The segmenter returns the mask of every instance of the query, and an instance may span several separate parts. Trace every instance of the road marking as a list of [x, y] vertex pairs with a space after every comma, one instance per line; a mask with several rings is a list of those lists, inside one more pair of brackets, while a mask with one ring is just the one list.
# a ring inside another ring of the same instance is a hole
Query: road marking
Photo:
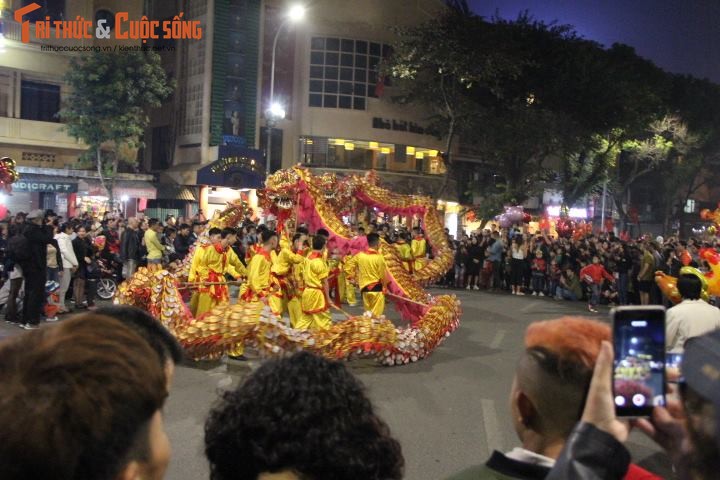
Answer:
[[486, 439], [486, 443], [488, 454], [495, 449], [500, 450], [504, 449], [502, 433], [499, 427], [497, 413], [494, 400], [490, 399], [481, 399], [481, 408], [485, 433]]
[[538, 304], [539, 303], [535, 301], [528, 304], [520, 310], [521, 312], [526, 313], [535, 308]]
[[495, 336], [490, 344], [490, 348], [497, 349], [501, 346], [500, 345], [504, 339], [506, 332], [505, 330], [501, 329], [500, 329], [496, 332]]

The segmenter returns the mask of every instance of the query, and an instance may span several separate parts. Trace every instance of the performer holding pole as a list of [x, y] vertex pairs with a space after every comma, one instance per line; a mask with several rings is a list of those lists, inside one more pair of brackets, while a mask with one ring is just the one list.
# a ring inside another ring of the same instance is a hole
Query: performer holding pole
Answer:
[[196, 318], [209, 311], [215, 306], [229, 301], [228, 292], [225, 276], [226, 273], [236, 278], [244, 276], [245, 270], [242, 264], [230, 247], [236, 240], [237, 231], [232, 228], [226, 228], [221, 232], [219, 240], [207, 246], [197, 250], [193, 259], [188, 280], [190, 282], [208, 283], [213, 285], [201, 286], [198, 290], [196, 296], [191, 303], [191, 311]]
[[367, 235], [368, 247], [366, 251], [357, 253], [351, 260], [348, 271], [353, 272], [357, 271], [357, 276], [351, 275], [356, 278], [361, 291], [365, 311], [369, 311], [378, 316], [383, 315], [385, 304], [385, 296], [383, 292], [385, 286], [386, 266], [384, 258], [378, 250], [380, 243], [379, 235], [375, 233], [371, 233]]
[[298, 232], [293, 236], [293, 252], [303, 258], [302, 262], [292, 264], [291, 272], [289, 280], [290, 286], [288, 304], [287, 306], [290, 318], [291, 326], [298, 329], [297, 325], [301, 322], [302, 317], [301, 298], [304, 288], [304, 283], [303, 276], [306, 253], [306, 248], [307, 234]]
[[413, 230], [413, 237], [411, 244], [412, 255], [414, 259], [413, 271], [417, 272], [422, 269], [425, 265], [427, 246], [426, 240], [419, 227], [415, 227]]
[[313, 250], [308, 257], [305, 264], [303, 274], [304, 288], [301, 299], [302, 317], [296, 328], [300, 329], [317, 330], [326, 329], [331, 326], [331, 316], [329, 311], [328, 286], [327, 278], [329, 274], [327, 265], [323, 257], [323, 253], [326, 241], [323, 235], [314, 235], [312, 242]]
[[[271, 282], [273, 285], [273, 292], [269, 299], [269, 305], [274, 314], [282, 316], [283, 312], [288, 310], [288, 303], [291, 296], [291, 289], [290, 280], [293, 265], [304, 263], [305, 257], [295, 253], [292, 250], [293, 245], [287, 240], [286, 246], [281, 247], [280, 253], [271, 252], [272, 263], [271, 272]], [[302, 245], [305, 239], [304, 235], [300, 234], [300, 237], [297, 236], [293, 237], [293, 243]]]
[[403, 266], [406, 271], [412, 274], [414, 270], [414, 257], [411, 245], [407, 241], [407, 237], [409, 234], [405, 233], [401, 233], [398, 239], [394, 245], [398, 253], [398, 255], [401, 260]]

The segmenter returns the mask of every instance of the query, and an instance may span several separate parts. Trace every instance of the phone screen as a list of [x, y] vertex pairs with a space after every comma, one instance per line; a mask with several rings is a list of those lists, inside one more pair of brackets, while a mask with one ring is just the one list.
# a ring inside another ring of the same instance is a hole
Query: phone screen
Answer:
[[677, 383], [682, 382], [683, 380], [681, 369], [683, 354], [679, 353], [666, 353], [666, 376], [668, 382]]
[[665, 309], [661, 307], [621, 307], [613, 310], [613, 340], [615, 355], [613, 374], [613, 393], [617, 416], [649, 416], [654, 406], [665, 405]]

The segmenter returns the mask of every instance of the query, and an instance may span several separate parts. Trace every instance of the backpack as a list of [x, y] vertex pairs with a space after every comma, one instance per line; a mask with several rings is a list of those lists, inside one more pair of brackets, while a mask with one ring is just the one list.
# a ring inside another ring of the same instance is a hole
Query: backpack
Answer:
[[22, 233], [10, 237], [7, 244], [7, 251], [10, 258], [18, 263], [28, 262], [31, 258], [31, 255], [29, 243], [26, 237]]

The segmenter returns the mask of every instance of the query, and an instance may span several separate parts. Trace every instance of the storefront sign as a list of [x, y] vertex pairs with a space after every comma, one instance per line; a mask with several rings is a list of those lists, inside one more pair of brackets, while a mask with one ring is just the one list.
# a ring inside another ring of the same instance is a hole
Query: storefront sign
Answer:
[[12, 185], [13, 190], [23, 192], [38, 192], [61, 193], [75, 193], [78, 191], [78, 187], [77, 183], [61, 182], [34, 181], [30, 180], [25, 180], [21, 179], [14, 183]]
[[197, 175], [197, 183], [201, 185], [222, 186], [233, 188], [261, 188], [265, 176], [264, 169], [264, 160], [262, 152], [254, 149], [244, 148], [234, 145], [221, 145], [218, 149], [218, 160], [198, 170]]
[[436, 132], [429, 128], [421, 126], [415, 123], [402, 120], [390, 119], [386, 119], [379, 117], [373, 117], [372, 122], [373, 128], [397, 131], [404, 131], [417, 134], [434, 136], [439, 138]]

